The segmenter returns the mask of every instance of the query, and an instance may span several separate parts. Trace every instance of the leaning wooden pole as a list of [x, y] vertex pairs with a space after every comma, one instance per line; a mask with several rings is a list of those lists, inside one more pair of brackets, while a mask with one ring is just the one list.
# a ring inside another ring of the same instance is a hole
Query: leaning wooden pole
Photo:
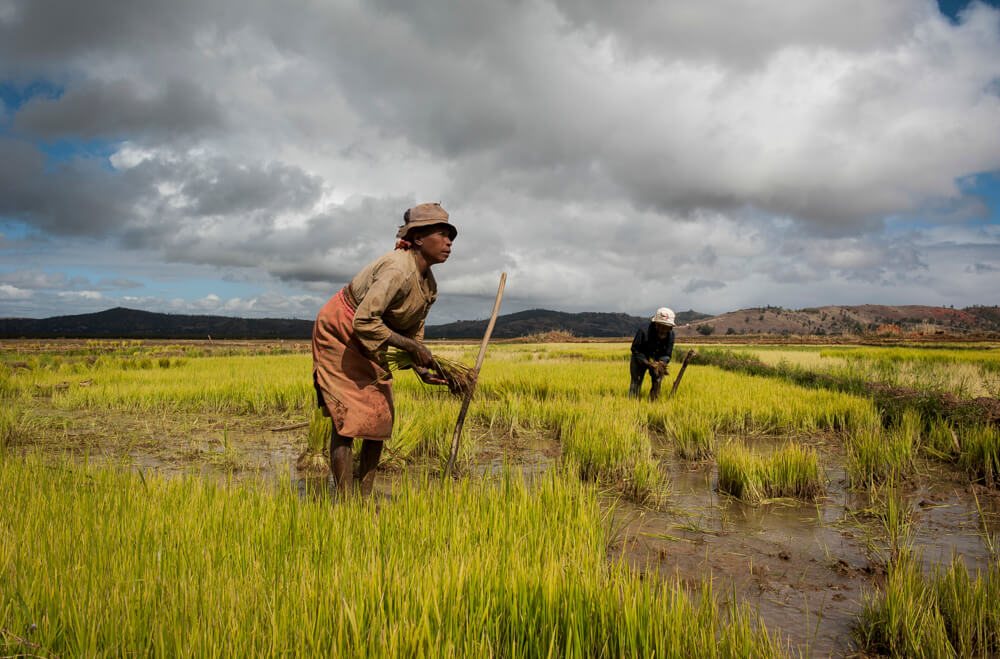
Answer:
[[502, 273], [491, 317], [486, 329], [472, 374], [473, 378], [472, 385], [465, 394], [454, 432], [451, 447], [450, 455], [443, 476], [445, 480], [450, 476], [457, 456], [461, 433], [469, 406], [477, 385], [478, 376], [485, 357], [487, 346], [495, 324], [504, 290], [506, 278], [506, 273]]
[[691, 357], [695, 354], [694, 350], [689, 350], [683, 359], [680, 369], [670, 392], [668, 398], [673, 396], [677, 390], [689, 361]]

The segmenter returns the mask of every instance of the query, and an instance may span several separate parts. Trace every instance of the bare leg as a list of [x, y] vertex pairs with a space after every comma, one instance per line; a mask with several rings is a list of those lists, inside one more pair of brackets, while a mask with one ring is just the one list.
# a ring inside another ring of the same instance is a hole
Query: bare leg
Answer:
[[334, 427], [331, 434], [330, 451], [331, 468], [336, 486], [339, 492], [341, 499], [345, 498], [352, 485], [353, 467], [353, 439], [339, 435]]
[[360, 486], [360, 492], [362, 496], [370, 496], [373, 489], [377, 468], [379, 463], [383, 445], [383, 441], [369, 440], [365, 439], [362, 444], [358, 478]]

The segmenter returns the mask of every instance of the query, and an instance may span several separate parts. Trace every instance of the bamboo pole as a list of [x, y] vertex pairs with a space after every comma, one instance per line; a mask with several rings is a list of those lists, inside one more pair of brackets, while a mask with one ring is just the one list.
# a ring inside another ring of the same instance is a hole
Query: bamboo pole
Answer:
[[451, 474], [458, 451], [461, 433], [469, 406], [478, 382], [478, 376], [485, 357], [487, 346], [495, 324], [504, 290], [506, 278], [506, 273], [502, 273], [491, 317], [487, 326], [473, 371], [473, 381], [463, 400], [453, 436], [450, 455], [443, 476], [444, 480], [448, 478]]

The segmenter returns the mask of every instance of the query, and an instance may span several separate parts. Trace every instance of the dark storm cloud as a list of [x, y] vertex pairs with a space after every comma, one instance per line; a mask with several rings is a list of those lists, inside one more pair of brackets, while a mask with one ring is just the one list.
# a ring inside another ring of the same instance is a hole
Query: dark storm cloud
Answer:
[[273, 213], [278, 212], [296, 211], [309, 208], [317, 202], [322, 191], [322, 181], [317, 177], [306, 174], [301, 169], [280, 163], [248, 164], [236, 163], [223, 158], [215, 158], [203, 163], [197, 163], [182, 186], [181, 195], [191, 200], [186, 209], [191, 215], [227, 215], [241, 213], [265, 213], [267, 221], [273, 219]]
[[27, 68], [52, 69], [65, 73], [65, 62], [81, 57], [98, 57], [117, 52], [156, 52], [163, 47], [172, 48], [190, 46], [198, 32], [197, 27], [203, 20], [207, 25], [239, 14], [227, 11], [231, 4], [222, 2], [205, 3], [198, 0], [172, 0], [166, 3], [155, 0], [91, 0], [84, 2], [61, 0], [13, 0], [0, 16], [0, 70], [12, 75]]
[[[315, 204], [322, 192], [319, 180], [298, 168], [280, 163], [238, 163], [219, 156], [207, 160], [171, 157], [146, 159], [132, 167], [111, 173], [105, 163], [81, 157], [47, 167], [45, 156], [38, 149], [24, 141], [0, 138], [0, 215], [18, 218], [30, 226], [58, 236], [120, 237], [130, 247], [156, 247], [168, 236], [180, 241], [200, 242], [202, 229], [217, 227], [236, 239], [254, 223], [268, 231], [277, 217], [286, 212], [296, 212]], [[231, 225], [207, 224], [201, 219], [208, 215], [230, 220]]]
[[104, 236], [127, 221], [130, 209], [148, 186], [148, 182], [129, 181], [130, 177], [109, 176], [105, 166], [96, 160], [80, 159], [61, 164], [51, 171], [47, 171], [46, 158], [36, 147], [24, 141], [0, 137], [0, 215], [15, 218], [46, 233], [70, 236]]
[[221, 128], [222, 114], [214, 99], [194, 82], [174, 79], [151, 93], [144, 92], [131, 82], [119, 80], [111, 82], [88, 81], [72, 87], [58, 98], [37, 97], [28, 101], [15, 115], [14, 126], [16, 130], [46, 139], [65, 138], [104, 139], [150, 137], [161, 140], [174, 140]]
[[[637, 209], [683, 217], [705, 208], [729, 213], [749, 208], [789, 217], [823, 235], [846, 235], [874, 228], [887, 213], [909, 211], [952, 181], [960, 165], [939, 152], [955, 148], [928, 132], [933, 126], [965, 140], [976, 115], [941, 125], [941, 115], [915, 116], [896, 143], [885, 125], [914, 103], [929, 102], [937, 79], [948, 79], [947, 57], [925, 62], [922, 49], [935, 48], [959, 62], [996, 46], [951, 36], [932, 3], [851, 1], [847, 7], [815, 0], [789, 7], [731, 0], [720, 6], [632, 2], [624, 8], [594, 2], [408, 3], [385, 0], [371, 4], [245, 3], [234, 13], [226, 0], [211, 3], [97, 2], [84, 13], [71, 2], [20, 2], [6, 28], [14, 38], [11, 53], [41, 53], [29, 35], [47, 44], [54, 37], [41, 34], [43, 24], [60, 36], [79, 23], [78, 31], [52, 47], [103, 74], [133, 76], [133, 83], [70, 83], [66, 101], [39, 101], [18, 125], [42, 127], [71, 125], [63, 110], [90, 105], [116, 89], [123, 100], [118, 120], [85, 119], [83, 130], [108, 131], [116, 123], [142, 134], [141, 124], [175, 131], [218, 123], [274, 132], [265, 114], [242, 126], [254, 108], [227, 103], [226, 117], [210, 97], [199, 98], [157, 90], [153, 98], [172, 98], [180, 110], [173, 125], [132, 93], [139, 82], [155, 86], [193, 72], [223, 94], [247, 94], [281, 108], [277, 90], [303, 95], [286, 101], [309, 100], [307, 88], [293, 83], [296, 76], [315, 76], [381, 138], [401, 139], [440, 158], [464, 191], [502, 182], [537, 199], [563, 199], [579, 195], [623, 199]], [[997, 22], [988, 9], [977, 9], [956, 29], [975, 35]], [[965, 165], [1000, 166], [994, 140], [987, 140]], [[963, 85], [980, 89], [999, 74], [996, 65], [965, 72]], [[236, 57], [250, 58], [259, 53], [273, 53], [248, 76], [234, 66]], [[103, 68], [90, 61], [99, 56], [127, 60]], [[978, 136], [992, 134], [992, 125], [980, 125]], [[152, 55], [140, 55], [140, 42], [154, 49]], [[900, 77], [910, 77], [910, 89], [898, 85]], [[890, 173], [886, 162], [906, 163]], [[608, 49], [606, 37], [621, 47]]]

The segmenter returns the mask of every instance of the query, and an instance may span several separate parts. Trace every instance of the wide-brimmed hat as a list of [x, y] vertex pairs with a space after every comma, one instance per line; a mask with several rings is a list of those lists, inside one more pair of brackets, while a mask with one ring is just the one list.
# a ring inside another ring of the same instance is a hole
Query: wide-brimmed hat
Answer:
[[449, 232], [450, 239], [454, 240], [457, 235], [457, 228], [449, 222], [449, 213], [438, 203], [422, 203], [407, 210], [404, 214], [404, 223], [399, 229], [396, 235], [397, 239], [407, 239], [410, 233], [417, 228], [435, 225], [444, 225]]
[[665, 325], [669, 327], [675, 327], [675, 314], [673, 310], [669, 308], [664, 307], [657, 310], [656, 314], [651, 318], [652, 322]]

